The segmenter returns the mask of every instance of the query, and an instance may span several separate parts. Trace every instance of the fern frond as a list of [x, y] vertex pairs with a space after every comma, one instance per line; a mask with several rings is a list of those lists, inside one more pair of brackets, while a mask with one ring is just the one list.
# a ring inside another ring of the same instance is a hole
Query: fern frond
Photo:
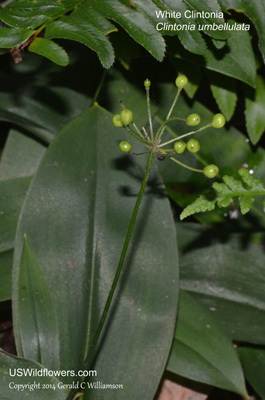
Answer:
[[[236, 179], [231, 176], [224, 175], [223, 180], [224, 184], [215, 182], [212, 186], [216, 193], [216, 198], [211, 201], [208, 200], [202, 195], [191, 204], [186, 207], [180, 215], [180, 219], [182, 220], [187, 217], [196, 213], [201, 212], [209, 211], [214, 209], [216, 204], [220, 207], [228, 207], [234, 199], [238, 197], [241, 213], [246, 214], [250, 209], [256, 197], [261, 195], [265, 195], [265, 188], [262, 182], [256, 178], [246, 169], [242, 167], [238, 172], [241, 178], [241, 180]], [[264, 200], [263, 205], [265, 212], [265, 202]]]

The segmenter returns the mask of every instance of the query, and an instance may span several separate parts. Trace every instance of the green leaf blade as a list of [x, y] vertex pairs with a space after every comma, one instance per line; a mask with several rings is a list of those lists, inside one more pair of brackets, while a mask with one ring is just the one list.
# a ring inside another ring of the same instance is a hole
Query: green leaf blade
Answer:
[[264, 113], [265, 103], [265, 84], [264, 80], [261, 76], [257, 76], [256, 89], [246, 88], [246, 99], [245, 101], [246, 105], [245, 112], [246, 120], [246, 124], [250, 140], [251, 140], [252, 144], [256, 145], [259, 141], [265, 129], [265, 117]]
[[47, 58], [53, 62], [61, 66], [65, 66], [69, 64], [69, 59], [68, 55], [64, 49], [56, 43], [48, 39], [40, 38], [35, 38], [27, 49], [31, 52], [38, 54]]
[[90, 24], [73, 20], [71, 20], [71, 16], [67, 17], [64, 17], [57, 21], [49, 23], [46, 28], [45, 37], [48, 39], [56, 38], [59, 39], [68, 39], [80, 42], [96, 52], [102, 64], [106, 68], [110, 68], [114, 61], [114, 52], [111, 44], [109, 41], [100, 30]]
[[20, 44], [25, 42], [34, 34], [34, 30], [21, 28], [1, 28], [0, 31], [0, 47], [10, 49]]
[[[0, 351], [0, 373], [1, 395], [3, 400], [14, 400], [14, 389], [11, 389], [17, 384], [22, 384], [25, 390], [16, 390], [15, 395], [16, 400], [25, 400], [25, 398], [29, 400], [36, 400], [36, 398], [43, 400], [66, 400], [70, 391], [59, 387], [60, 380], [54, 377], [44, 376], [43, 371], [44, 367], [38, 363], [10, 355], [1, 350]], [[33, 375], [12, 376], [14, 372], [17, 369], [23, 371], [29, 370], [33, 372], [37, 371], [38, 377]], [[52, 388], [46, 390], [47, 386]], [[10, 373], [12, 370], [12, 375]]]
[[30, 359], [40, 362], [46, 367], [53, 370], [58, 370], [60, 363], [60, 350], [58, 324], [55, 310], [44, 275], [37, 259], [31, 248], [25, 234], [24, 241], [24, 246], [22, 252], [18, 283], [18, 300], [19, 302], [18, 309], [20, 321], [20, 330], [22, 349], [24, 357]]
[[173, 345], [167, 368], [171, 371], [186, 378], [214, 386], [233, 391], [245, 397], [247, 396], [242, 369], [235, 350], [231, 342], [226, 335], [206, 310], [187, 293], [181, 289], [180, 294], [179, 315]]
[[[116, 136], [117, 130], [112, 126], [110, 114], [95, 106], [67, 125], [58, 135], [46, 153], [35, 176], [24, 206], [18, 230], [15, 256], [14, 285], [14, 319], [17, 343], [20, 350], [21, 325], [18, 316], [17, 277], [22, 248], [22, 236], [25, 231], [43, 269], [57, 314], [60, 336], [62, 369], [81, 369], [99, 321], [113, 278], [135, 201], [135, 196], [126, 195], [128, 187], [129, 193], [137, 193], [140, 185], [134, 174], [119, 166], [125, 159], [119, 157], [116, 141], [109, 141], [109, 135]], [[124, 391], [115, 392], [115, 399], [153, 397], [164, 369], [172, 341], [177, 304], [177, 260], [176, 237], [171, 211], [167, 200], [147, 191], [139, 212], [139, 218], [132, 239], [121, 285], [109, 319], [100, 352], [94, 366], [103, 382], [113, 381], [113, 371], [111, 360], [115, 359], [116, 381], [124, 384]], [[91, 400], [103, 394], [99, 390], [89, 390], [88, 395]], [[146, 160], [140, 159], [136, 168], [143, 172]], [[170, 243], [169, 252], [165, 255], [161, 248]], [[158, 178], [155, 169], [149, 181]], [[163, 232], [164, 241], [155, 233]], [[146, 366], [152, 358], [152, 370]], [[150, 385], [146, 387], [147, 372]], [[134, 350], [133, 358], [131, 352], [132, 342]], [[109, 146], [101, 145], [107, 141]], [[147, 371], [143, 376], [142, 369]], [[72, 381], [69, 376], [66, 381]]]
[[205, 198], [206, 197], [201, 195], [198, 199], [197, 199], [191, 204], [186, 207], [183, 211], [180, 216], [180, 220], [182, 220], [187, 217], [193, 214], [200, 212], [204, 212], [213, 210], [215, 207], [215, 201], [210, 201]]

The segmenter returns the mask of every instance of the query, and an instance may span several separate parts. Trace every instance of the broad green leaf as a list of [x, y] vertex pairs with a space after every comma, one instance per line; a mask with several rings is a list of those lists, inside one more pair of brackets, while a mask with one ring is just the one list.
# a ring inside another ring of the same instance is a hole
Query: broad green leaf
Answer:
[[[224, 25], [224, 19], [221, 17], [217, 17], [216, 18], [217, 14], [221, 13], [221, 9], [219, 5], [217, 0], [203, 0], [199, 2], [195, 0], [184, 0], [189, 6], [191, 11], [192, 10], [198, 11], [198, 17], [195, 19], [202, 25], [213, 25], [214, 23], [219, 27], [220, 25]], [[220, 39], [224, 40], [229, 38], [229, 33], [225, 30], [218, 30], [204, 29], [203, 32], [216, 39]], [[208, 13], [214, 13], [214, 16], [209, 18], [199, 17], [201, 12]]]
[[17, 130], [12, 129], [9, 133], [4, 149], [1, 156], [0, 165], [0, 180], [4, 180], [9, 179], [26, 177], [34, 175], [35, 172], [44, 153], [45, 153], [46, 147], [41, 144], [33, 139], [27, 136], [21, 132]]
[[0, 181], [0, 190], [1, 194], [0, 201], [0, 253], [13, 248], [16, 229], [19, 214], [27, 191], [31, 178], [18, 178], [16, 179], [12, 179], [4, 180]]
[[45, 37], [48, 39], [56, 38], [63, 39], [68, 39], [76, 41], [81, 43], [85, 45], [96, 52], [102, 64], [106, 68], [110, 68], [114, 61], [114, 52], [110, 42], [99, 29], [93, 26], [84, 20], [75, 19], [66, 16], [57, 21], [52, 22], [47, 25], [45, 33]]
[[0, 181], [0, 194], [1, 192], [0, 201], [0, 301], [9, 300], [11, 297], [11, 275], [13, 256], [13, 249], [17, 224], [20, 211], [28, 188], [30, 182], [30, 178], [19, 178]]
[[64, 87], [48, 85], [32, 84], [28, 81], [26, 86], [21, 81], [21, 77], [9, 74], [1, 73], [2, 85], [2, 90], [0, 93], [0, 116], [1, 120], [12, 122], [22, 127], [46, 143], [50, 142], [57, 131], [64, 126], [65, 123], [79, 115], [90, 106], [90, 101], [88, 97], [71, 89]]
[[[95, 331], [110, 288], [140, 184], [144, 171], [146, 158], [139, 157], [135, 161], [128, 156], [121, 156], [117, 145], [122, 133], [111, 125], [111, 114], [95, 106], [65, 126], [48, 149], [35, 176], [25, 201], [18, 228], [14, 262], [14, 286], [13, 297], [15, 334], [18, 352], [22, 353], [21, 335], [23, 335], [18, 305], [18, 273], [23, 243], [23, 233], [27, 234], [32, 248], [43, 270], [57, 314], [60, 336], [60, 369], [81, 369]], [[174, 332], [177, 294], [177, 255], [175, 231], [168, 200], [163, 196], [153, 193], [160, 184], [155, 166], [150, 179], [151, 190], [147, 189], [135, 229], [118, 293], [111, 312], [94, 367], [102, 382], [123, 383], [123, 391], [108, 392], [108, 399], [125, 399], [153, 398], [165, 366]], [[98, 390], [89, 390], [89, 399], [96, 399], [103, 394]], [[115, 376], [113, 376], [113, 362], [115, 358]], [[69, 382], [71, 378], [64, 377]]]
[[180, 295], [179, 312], [173, 345], [168, 363], [167, 369], [177, 374], [186, 378], [235, 392], [245, 397], [247, 396], [243, 375], [240, 363], [232, 343], [208, 312], [201, 306], [189, 295], [185, 291], [181, 291]]
[[[0, 374], [1, 396], [2, 400], [26, 400], [24, 399], [32, 400], [36, 400], [37, 397], [40, 400], [66, 400], [69, 393], [66, 389], [61, 388], [60, 380], [54, 377], [49, 377], [45, 376], [43, 371], [44, 367], [36, 362], [24, 359], [10, 355], [0, 350]], [[15, 376], [16, 370], [18, 370], [26, 372], [21, 376]], [[39, 374], [39, 376], [34, 376], [34, 372]], [[14, 386], [16, 385], [24, 385], [22, 386]], [[23, 386], [25, 390], [22, 390]]]
[[7, 250], [3, 252], [0, 252], [0, 302], [6, 301], [11, 299], [11, 283], [12, 271], [13, 253], [13, 249], [9, 250]]
[[197, 224], [186, 224], [178, 224], [179, 247], [182, 253], [181, 262], [181, 288], [187, 291], [208, 309], [213, 317], [229, 336], [233, 340], [263, 344], [265, 343], [264, 321], [265, 316], [264, 271], [264, 253], [261, 246], [247, 241], [247, 231], [242, 230], [242, 234], [235, 234], [227, 229], [218, 227], [216, 229], [204, 227]]
[[[177, 57], [185, 58], [183, 59], [203, 66], [210, 70], [215, 71], [233, 78], [239, 79], [251, 86], [255, 87], [256, 83], [256, 70], [254, 53], [248, 31], [230, 31], [230, 37], [227, 41], [227, 45], [220, 50], [214, 49], [204, 52], [202, 57], [186, 52], [181, 48], [176, 46], [176, 43], [172, 44], [172, 49]], [[232, 21], [228, 21], [229, 25], [233, 26], [236, 22]], [[238, 50], [240, 47], [240, 58], [238, 55]]]
[[265, 118], [264, 114], [265, 100], [265, 84], [264, 80], [261, 76], [257, 76], [256, 89], [246, 88], [246, 101], [245, 99], [246, 105], [245, 111], [246, 121], [246, 126], [248, 131], [249, 137], [251, 141], [254, 145], [257, 144], [265, 130]]
[[60, 13], [67, 12], [67, 10], [75, 5], [78, 1], [73, 0], [71, 1], [63, 1], [49, 0], [48, 2], [45, 0], [39, 0], [36, 2], [29, 0], [21, 0], [17, 2], [8, 5], [0, 11], [0, 19], [8, 25], [13, 27], [28, 28], [34, 29], [45, 23], [50, 18], [56, 15], [60, 15]]
[[231, 119], [234, 113], [237, 101], [236, 83], [233, 79], [226, 77], [225, 79], [221, 79], [220, 75], [209, 71], [208, 73], [210, 80], [210, 88], [219, 108], [224, 115], [227, 121]]
[[5, 48], [10, 48], [10, 49], [18, 45], [27, 41], [34, 33], [34, 31], [30, 29], [16, 28], [1, 28], [0, 31], [0, 47]]
[[69, 64], [69, 59], [68, 55], [64, 49], [56, 43], [50, 40], [36, 37], [31, 43], [28, 48], [29, 51], [43, 56], [47, 58], [53, 62], [61, 66], [65, 66]]
[[87, 6], [97, 10], [107, 18], [112, 20], [122, 26], [135, 41], [140, 44], [156, 58], [160, 61], [163, 59], [165, 51], [165, 43], [161, 35], [143, 14], [140, 13], [130, 7], [122, 1], [118, 0], [101, 0], [100, 2], [96, 0], [86, 1]]
[[241, 361], [246, 378], [251, 385], [263, 400], [265, 397], [265, 384], [264, 380], [265, 360], [265, 349], [263, 348], [239, 347], [238, 350]]
[[60, 357], [59, 355], [60, 349], [58, 325], [55, 310], [47, 284], [41, 267], [25, 235], [24, 240], [24, 244], [21, 257], [18, 280], [18, 311], [20, 319], [20, 337], [22, 348], [24, 358], [37, 361], [49, 369], [58, 370], [60, 363]]
[[[253, 23], [255, 27], [259, 37], [259, 47], [263, 57], [263, 60], [265, 60], [265, 39], [264, 35], [265, 13], [265, 8], [263, 0], [247, 1], [249, 0], [218, 0], [220, 5], [225, 12], [229, 11], [229, 9], [234, 9], [240, 13], [244, 12], [249, 18]], [[240, 54], [241, 57], [241, 51]]]

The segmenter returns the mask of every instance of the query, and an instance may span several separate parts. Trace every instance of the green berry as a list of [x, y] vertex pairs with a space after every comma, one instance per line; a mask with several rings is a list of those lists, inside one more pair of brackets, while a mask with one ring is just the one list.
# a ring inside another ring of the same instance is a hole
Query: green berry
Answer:
[[199, 140], [194, 139], [190, 139], [187, 143], [187, 150], [192, 153], [197, 153], [200, 149], [200, 145], [198, 141]]
[[218, 174], [219, 170], [217, 166], [213, 164], [206, 166], [203, 171], [204, 175], [209, 178], [214, 178]]
[[223, 114], [219, 113], [217, 114], [215, 114], [212, 120], [212, 126], [215, 128], [221, 128], [225, 125], [226, 121], [226, 120]]
[[151, 81], [148, 79], [147, 78], [144, 82], [144, 84], [145, 88], [149, 88], [151, 85]]
[[180, 89], [184, 88], [188, 82], [188, 78], [184, 75], [181, 75], [177, 77], [175, 81], [176, 86]]
[[122, 141], [119, 145], [120, 150], [125, 153], [129, 153], [131, 149], [132, 146], [131, 145], [128, 141]]
[[123, 125], [121, 121], [121, 117], [120, 114], [117, 114], [112, 117], [112, 122], [115, 127], [122, 127]]
[[121, 121], [123, 125], [130, 125], [128, 124], [132, 123], [133, 119], [133, 114], [131, 110], [127, 109], [123, 109], [120, 115]]
[[186, 124], [189, 126], [197, 126], [200, 122], [201, 120], [199, 115], [195, 113], [191, 114], [186, 118]]
[[185, 151], [186, 147], [186, 143], [182, 141], [177, 141], [176, 143], [175, 141], [174, 148], [174, 149], [177, 154], [181, 154]]

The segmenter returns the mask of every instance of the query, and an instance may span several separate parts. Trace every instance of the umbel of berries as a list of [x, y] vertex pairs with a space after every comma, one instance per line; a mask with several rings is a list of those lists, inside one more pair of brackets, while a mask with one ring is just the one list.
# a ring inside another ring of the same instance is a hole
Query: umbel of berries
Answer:
[[[219, 172], [218, 166], [212, 164], [208, 165], [202, 169], [197, 169], [185, 164], [179, 159], [186, 150], [198, 157], [196, 153], [200, 151], [200, 145], [199, 141], [191, 136], [210, 128], [218, 129], [223, 127], [226, 122], [225, 117], [220, 113], [214, 115], [212, 121], [201, 127], [183, 134], [172, 133], [172, 128], [168, 129], [168, 124], [177, 120], [181, 123], [185, 122], [183, 129], [187, 130], [187, 127], [196, 128], [201, 122], [201, 118], [199, 114], [195, 112], [191, 113], [185, 118], [178, 116], [172, 116], [174, 110], [178, 99], [182, 91], [188, 83], [188, 78], [184, 75], [180, 75], [175, 79], [175, 84], [177, 88], [177, 92], [165, 120], [160, 125], [156, 132], [154, 132], [151, 114], [150, 99], [149, 94], [151, 86], [151, 81], [145, 78], [144, 85], [146, 93], [147, 107], [147, 111], [149, 122], [149, 131], [143, 127], [141, 131], [137, 126], [134, 120], [133, 112], [129, 109], [120, 101], [122, 108], [121, 113], [113, 116], [112, 120], [114, 127], [121, 127], [135, 139], [143, 145], [145, 151], [138, 153], [131, 152], [132, 147], [131, 143], [126, 140], [121, 141], [119, 146], [121, 151], [125, 153], [129, 153], [133, 155], [139, 155], [151, 153], [156, 156], [158, 160], [162, 161], [167, 158], [180, 165], [195, 172], [203, 173], [206, 178], [213, 178], [217, 176]], [[173, 138], [169, 140], [163, 141], [165, 133], [172, 134]], [[186, 143], [185, 138], [189, 138]]]

